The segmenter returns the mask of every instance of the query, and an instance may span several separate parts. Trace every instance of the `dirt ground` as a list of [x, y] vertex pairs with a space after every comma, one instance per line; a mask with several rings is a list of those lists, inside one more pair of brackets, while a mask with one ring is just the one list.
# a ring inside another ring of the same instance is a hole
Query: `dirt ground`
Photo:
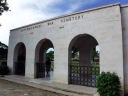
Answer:
[[64, 95], [55, 93], [43, 90], [39, 89], [24, 85], [10, 82], [9, 81], [1, 80], [0, 78], [0, 96], [66, 96]]

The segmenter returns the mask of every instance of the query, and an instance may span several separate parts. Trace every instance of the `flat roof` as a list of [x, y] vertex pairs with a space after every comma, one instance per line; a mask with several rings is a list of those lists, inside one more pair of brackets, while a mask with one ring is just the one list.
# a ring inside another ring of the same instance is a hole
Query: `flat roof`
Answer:
[[128, 4], [120, 6], [123, 8], [125, 7], [128, 7]]
[[[33, 23], [23, 26], [10, 30], [11, 31], [16, 30], [27, 27], [38, 24], [43, 23], [54, 20], [61, 18], [70, 16], [83, 13], [97, 10], [106, 8], [116, 6], [120, 6], [120, 3], [113, 3], [115, 4], [111, 4], [99, 7], [88, 9], [83, 11], [71, 13], [72, 14], [68, 14], [56, 17], [45, 20]], [[126, 5], [124, 6], [121, 7], [126, 7]], [[127, 5], [127, 6], [128, 6], [128, 5]]]

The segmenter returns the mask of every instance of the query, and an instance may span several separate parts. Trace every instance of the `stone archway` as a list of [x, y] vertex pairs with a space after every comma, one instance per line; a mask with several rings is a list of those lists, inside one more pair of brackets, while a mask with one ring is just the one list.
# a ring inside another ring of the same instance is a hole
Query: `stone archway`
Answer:
[[[39, 42], [36, 47], [35, 54], [35, 78], [45, 78], [50, 80], [53, 79], [53, 75], [54, 63], [54, 56], [53, 57], [49, 57], [47, 53], [52, 49], [54, 49], [54, 47], [52, 43], [49, 39], [44, 39], [40, 41]], [[49, 66], [47, 63], [46, 65], [48, 58], [51, 64]], [[50, 72], [47, 71], [48, 69], [49, 71]], [[54, 55], [54, 53], [52, 54]]]
[[74, 38], [71, 42], [69, 48], [69, 83], [72, 84], [87, 86], [91, 87], [95, 87], [96, 85], [97, 76], [100, 72], [99, 59], [99, 53], [100, 52], [96, 51], [96, 46], [98, 46], [98, 43], [96, 39], [89, 35], [85, 34], [81, 35], [79, 35]]
[[13, 71], [15, 75], [23, 75], [24, 77], [25, 73], [25, 68], [26, 54], [26, 48], [24, 44], [24, 43], [21, 42], [17, 44], [14, 50], [14, 61], [13, 59], [14, 63], [13, 61], [14, 65], [14, 70]]

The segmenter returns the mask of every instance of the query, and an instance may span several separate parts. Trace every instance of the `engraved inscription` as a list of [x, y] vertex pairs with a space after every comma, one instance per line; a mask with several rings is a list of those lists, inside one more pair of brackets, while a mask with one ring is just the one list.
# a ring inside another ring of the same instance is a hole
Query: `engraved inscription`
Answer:
[[[65, 17], [59, 19], [60, 21], [60, 23], [70, 22], [71, 21], [80, 20], [84, 18], [84, 15], [83, 14], [80, 14], [76, 15]], [[41, 27], [41, 24], [36, 24], [38, 25], [32, 25], [29, 27], [23, 28], [22, 27], [21, 32], [25, 31], [29, 31], [35, 29], [37, 29]], [[54, 25], [54, 21], [52, 20], [46, 23], [48, 27], [49, 26]], [[62, 26], [58, 28], [60, 28], [61, 29], [65, 27], [63, 26]]]
[[48, 25], [53, 25], [53, 20], [52, 22], [48, 22]]
[[67, 22], [77, 20], [83, 19], [83, 15], [79, 15], [75, 16], [67, 17], [61, 19], [62, 24], [63, 22]]
[[21, 32], [26, 31], [32, 30], [35, 29], [40, 28], [42, 26], [39, 24], [37, 25], [31, 26], [26, 28], [22, 28], [21, 31]]
[[[83, 19], [83, 15], [77, 15], [75, 16], [65, 17], [61, 19], [60, 20], [61, 24], [62, 23], [71, 21]], [[55, 24], [53, 23], [55, 22], [51, 21], [47, 23], [48, 25], [49, 26]]]

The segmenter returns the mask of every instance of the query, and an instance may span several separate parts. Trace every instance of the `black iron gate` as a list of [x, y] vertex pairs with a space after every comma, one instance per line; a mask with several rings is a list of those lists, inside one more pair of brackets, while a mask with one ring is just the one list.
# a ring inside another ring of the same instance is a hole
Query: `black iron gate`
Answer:
[[44, 78], [45, 76], [45, 64], [43, 63], [38, 62], [37, 64], [36, 62], [36, 78]]
[[16, 62], [15, 63], [15, 67], [14, 72], [15, 70], [14, 74], [17, 75], [23, 75], [24, 77], [25, 73], [25, 61], [18, 61]]
[[80, 85], [92, 87], [96, 87], [96, 81], [100, 71], [99, 68], [99, 66], [87, 65], [88, 66], [80, 65], [70, 65], [70, 82], [69, 80], [70, 84]]

